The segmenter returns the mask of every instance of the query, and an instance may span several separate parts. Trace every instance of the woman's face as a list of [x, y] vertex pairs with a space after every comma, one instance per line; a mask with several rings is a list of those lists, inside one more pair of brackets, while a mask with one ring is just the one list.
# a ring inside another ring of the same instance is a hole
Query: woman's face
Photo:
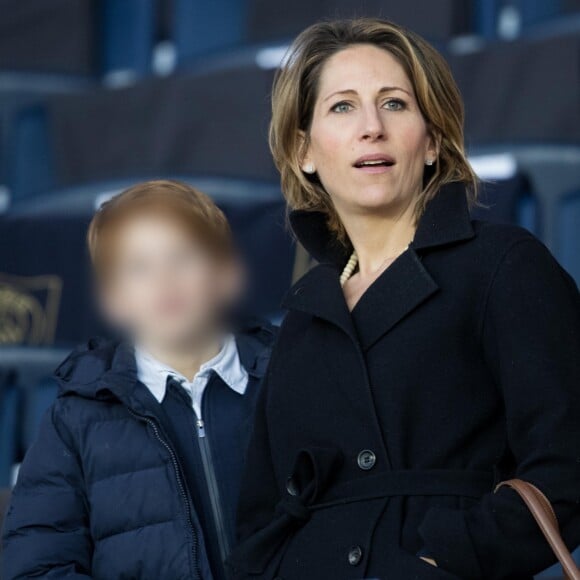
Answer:
[[332, 200], [339, 214], [403, 211], [412, 204], [422, 189], [425, 163], [436, 159], [437, 151], [418, 106], [411, 83], [398, 61], [387, 51], [371, 45], [355, 45], [333, 55], [323, 67], [309, 135], [309, 145], [301, 167], [307, 173], [315, 171]]

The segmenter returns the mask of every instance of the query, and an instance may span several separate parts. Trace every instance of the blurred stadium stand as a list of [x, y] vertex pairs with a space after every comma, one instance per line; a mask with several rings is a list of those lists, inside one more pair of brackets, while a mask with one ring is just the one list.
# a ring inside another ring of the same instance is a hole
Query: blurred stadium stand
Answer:
[[[292, 37], [316, 19], [378, 14], [399, 22], [427, 37], [446, 55], [463, 93], [467, 112], [466, 137], [472, 163], [483, 180], [481, 205], [474, 209], [475, 218], [522, 225], [539, 236], [580, 283], [580, 0], [442, 0], [437, 2], [380, 0], [211, 0], [0, 0], [0, 487], [7, 486], [56, 390], [49, 375], [71, 346], [103, 330], [93, 309], [84, 239], [86, 226], [98, 202], [136, 181], [156, 177], [179, 177], [210, 193], [228, 215], [250, 268], [253, 291], [246, 308], [275, 319], [280, 317], [279, 299], [294, 277], [308, 266], [308, 259], [285, 230], [283, 200], [267, 144], [269, 94], [273, 76]], [[561, 577], [557, 567], [542, 574], [543, 579]], [[0, 519], [7, 494], [0, 491]]]
[[386, 2], [382, 0], [366, 0], [355, 2], [348, 0], [300, 0], [290, 3], [273, 2], [268, 0], [251, 0], [249, 8], [248, 36], [250, 41], [257, 42], [271, 41], [282, 38], [290, 39], [310, 24], [322, 19], [364, 16], [383, 16], [409, 27], [438, 44], [460, 35], [472, 34], [474, 29], [473, 3], [454, 0], [440, 0], [436, 2], [425, 2], [421, 0], [408, 0], [404, 2]]
[[[150, 79], [137, 85], [113, 91], [104, 89], [49, 98], [43, 104], [23, 109], [13, 122], [13, 160], [9, 168], [8, 185], [15, 199], [60, 188], [99, 180], [168, 173], [200, 172], [239, 178], [276, 180], [276, 174], [270, 157], [266, 140], [269, 107], [267, 96], [274, 72], [254, 65], [242, 68], [219, 69], [201, 74], [179, 75], [161, 79]], [[30, 173], [30, 167], [42, 168], [40, 175]]]
[[580, 68], [580, 26], [575, 33], [567, 33], [561, 36], [523, 39], [519, 42], [499, 43], [473, 51], [449, 53], [448, 59], [465, 101], [467, 121], [465, 126], [468, 146], [498, 143], [580, 143], [580, 85], [577, 81]]
[[52, 0], [48, 2], [24, 2], [17, 0], [0, 0], [0, 69], [4, 71], [89, 76], [95, 73], [96, 59], [95, 48], [96, 38], [96, 27], [91, 2], [84, 0]]

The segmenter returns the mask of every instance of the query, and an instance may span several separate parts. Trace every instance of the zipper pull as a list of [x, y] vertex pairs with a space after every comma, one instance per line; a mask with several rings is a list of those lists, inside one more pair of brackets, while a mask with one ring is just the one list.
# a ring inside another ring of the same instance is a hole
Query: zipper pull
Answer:
[[199, 418], [196, 422], [196, 423], [198, 430], [198, 437], [203, 438], [205, 437], [205, 428], [204, 421], [200, 419]]

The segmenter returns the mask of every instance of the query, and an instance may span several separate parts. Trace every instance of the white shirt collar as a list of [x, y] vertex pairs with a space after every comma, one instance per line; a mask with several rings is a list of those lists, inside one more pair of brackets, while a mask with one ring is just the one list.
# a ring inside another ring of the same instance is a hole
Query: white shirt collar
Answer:
[[244, 395], [248, 382], [248, 373], [241, 363], [234, 335], [230, 334], [225, 338], [222, 348], [216, 356], [203, 364], [193, 379], [189, 379], [167, 365], [156, 359], [143, 349], [137, 346], [135, 352], [138, 379], [148, 388], [159, 403], [163, 401], [166, 391], [167, 378], [169, 374], [185, 386], [202, 383], [204, 387], [212, 372], [217, 373], [225, 384], [240, 395]]

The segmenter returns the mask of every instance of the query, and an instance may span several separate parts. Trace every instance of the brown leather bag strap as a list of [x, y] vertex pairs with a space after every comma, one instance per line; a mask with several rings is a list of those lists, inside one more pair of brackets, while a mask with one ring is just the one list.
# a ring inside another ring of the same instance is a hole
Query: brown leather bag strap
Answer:
[[560, 534], [559, 525], [553, 508], [546, 496], [534, 485], [520, 479], [512, 479], [499, 483], [495, 491], [504, 486], [509, 487], [518, 493], [527, 506], [549, 544], [562, 566], [566, 579], [571, 580], [580, 580], [580, 571], [576, 565]]

